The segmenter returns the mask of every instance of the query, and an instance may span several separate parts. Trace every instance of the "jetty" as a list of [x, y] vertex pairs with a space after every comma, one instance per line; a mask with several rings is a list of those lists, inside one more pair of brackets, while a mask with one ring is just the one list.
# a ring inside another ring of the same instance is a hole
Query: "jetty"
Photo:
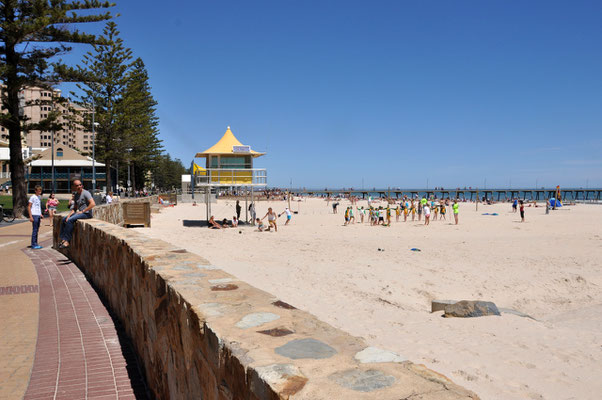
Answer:
[[504, 201], [516, 198], [526, 200], [544, 200], [555, 197], [558, 190], [563, 200], [570, 201], [602, 201], [602, 188], [541, 188], [537, 189], [533, 188], [463, 188], [447, 189], [441, 188], [437, 189], [421, 188], [408, 189], [394, 188], [379, 188], [365, 189], [343, 188], [339, 189], [333, 188], [318, 189], [298, 188], [291, 188], [290, 192], [295, 195], [326, 196], [332, 197], [337, 196], [357, 196], [364, 199], [370, 196], [394, 198], [399, 199], [405, 196], [412, 197], [421, 196], [441, 198], [454, 198], [470, 200], [482, 199], [496, 201]]

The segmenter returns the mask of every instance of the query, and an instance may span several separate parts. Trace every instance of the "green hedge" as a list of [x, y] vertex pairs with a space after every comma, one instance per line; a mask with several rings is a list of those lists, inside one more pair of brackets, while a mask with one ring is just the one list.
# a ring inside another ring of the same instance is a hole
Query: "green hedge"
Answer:
[[[6, 209], [12, 209], [13, 205], [12, 196], [6, 195], [0, 195], [0, 204]], [[69, 201], [67, 200], [61, 200], [59, 199], [60, 202], [57, 208], [57, 212], [61, 212], [66, 211], [69, 209], [68, 205]], [[42, 209], [44, 210], [46, 206], [47, 197], [42, 199]]]

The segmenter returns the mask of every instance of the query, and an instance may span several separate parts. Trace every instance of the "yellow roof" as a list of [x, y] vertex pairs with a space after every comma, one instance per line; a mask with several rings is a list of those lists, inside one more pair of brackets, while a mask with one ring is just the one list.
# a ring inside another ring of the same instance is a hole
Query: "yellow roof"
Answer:
[[228, 155], [233, 154], [250, 155], [254, 157], [258, 157], [263, 155], [266, 153], [262, 153], [251, 150], [249, 152], [241, 151], [234, 152], [233, 146], [238, 146], [245, 147], [233, 134], [229, 126], [228, 126], [226, 131], [222, 138], [214, 145], [208, 149], [203, 152], [195, 154], [195, 157], [205, 157], [209, 155]]

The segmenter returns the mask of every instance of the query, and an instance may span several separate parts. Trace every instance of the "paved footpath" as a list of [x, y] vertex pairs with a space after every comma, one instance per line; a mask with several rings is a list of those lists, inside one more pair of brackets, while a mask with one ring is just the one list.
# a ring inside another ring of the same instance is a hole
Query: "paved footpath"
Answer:
[[4, 322], [0, 325], [0, 377], [0, 399], [124, 399], [147, 398], [146, 390], [130, 347], [116, 326], [109, 313], [81, 271], [63, 255], [50, 247], [50, 227], [43, 226], [40, 237], [44, 250], [34, 250], [27, 248], [32, 224], [24, 223], [8, 226], [0, 226], [0, 313]]

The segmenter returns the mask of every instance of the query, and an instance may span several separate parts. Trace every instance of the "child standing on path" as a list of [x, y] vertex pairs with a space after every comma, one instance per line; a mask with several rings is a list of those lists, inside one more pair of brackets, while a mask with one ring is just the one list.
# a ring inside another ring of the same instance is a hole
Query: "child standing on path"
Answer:
[[32, 224], [31, 249], [42, 249], [43, 247], [38, 244], [38, 233], [40, 225], [41, 219], [43, 218], [41, 210], [41, 202], [40, 197], [42, 190], [41, 186], [37, 185], [35, 188], [35, 194], [31, 196], [29, 200], [28, 207], [29, 219]]

